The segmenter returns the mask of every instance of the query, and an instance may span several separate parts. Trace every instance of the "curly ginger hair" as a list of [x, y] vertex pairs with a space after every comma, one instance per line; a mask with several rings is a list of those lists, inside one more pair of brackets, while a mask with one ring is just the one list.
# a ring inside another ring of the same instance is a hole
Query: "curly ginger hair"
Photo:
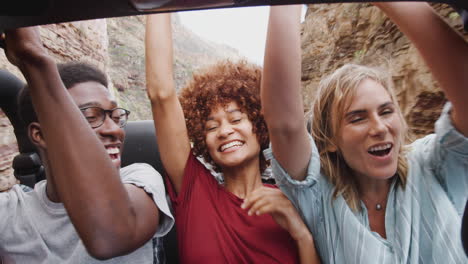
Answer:
[[268, 131], [261, 109], [260, 92], [261, 72], [261, 68], [243, 61], [234, 63], [230, 61], [222, 61], [195, 74], [190, 82], [182, 90], [179, 97], [184, 113], [190, 141], [193, 142], [193, 151], [196, 156], [201, 156], [208, 162], [213, 165], [216, 171], [220, 172], [221, 168], [214, 162], [209, 154], [205, 139], [205, 124], [209, 116], [213, 110], [220, 106], [225, 106], [231, 102], [236, 102], [240, 108], [241, 112], [246, 113], [250, 122], [252, 122], [253, 132], [256, 136], [260, 146], [261, 150], [259, 154], [260, 160], [260, 171], [263, 173], [268, 164], [263, 155], [262, 151], [268, 147], [269, 142]]

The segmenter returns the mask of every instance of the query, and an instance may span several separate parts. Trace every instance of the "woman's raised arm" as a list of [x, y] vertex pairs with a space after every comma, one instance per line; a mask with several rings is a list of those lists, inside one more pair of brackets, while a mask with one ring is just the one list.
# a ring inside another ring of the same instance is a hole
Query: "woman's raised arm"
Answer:
[[271, 8], [265, 52], [264, 69], [262, 78], [261, 93], [262, 106], [269, 133], [270, 139], [275, 157], [285, 170], [295, 179], [302, 180], [305, 176], [311, 153], [311, 149], [304, 120], [304, 114], [301, 96], [301, 60], [300, 37], [300, 20], [301, 6], [276, 6]]
[[151, 104], [155, 127], [157, 135], [157, 141], [163, 164], [177, 193], [181, 190], [184, 170], [187, 159], [190, 152], [190, 144], [182, 108], [177, 96], [173, 76], [173, 53], [170, 14], [148, 15], [146, 27], [146, 73], [147, 91]]
[[381, 9], [397, 24], [400, 29], [412, 42], [417, 48], [434, 75], [440, 84], [446, 95], [453, 105], [452, 113], [452, 119], [455, 127], [464, 135], [468, 137], [468, 120], [466, 116], [468, 112], [468, 71], [468, 45], [467, 41], [447, 24], [427, 3], [409, 2], [395, 2], [391, 3], [380, 3], [374, 4]]

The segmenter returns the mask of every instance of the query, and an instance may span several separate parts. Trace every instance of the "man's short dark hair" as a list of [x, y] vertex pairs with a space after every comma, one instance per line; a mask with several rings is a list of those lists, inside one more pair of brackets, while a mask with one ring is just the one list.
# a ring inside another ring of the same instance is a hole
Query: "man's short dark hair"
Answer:
[[60, 76], [66, 88], [69, 89], [75, 85], [81, 83], [92, 81], [99, 83], [108, 88], [108, 82], [105, 74], [100, 70], [95, 67], [88, 64], [82, 63], [67, 63], [65, 64], [59, 64], [58, 68]]
[[[102, 71], [95, 67], [91, 65], [84, 63], [79, 63], [74, 62], [72, 63], [66, 63], [57, 65], [60, 77], [66, 88], [69, 89], [76, 85], [76, 84], [93, 81], [101, 84], [107, 88], [108, 86], [108, 81], [106, 75]], [[27, 84], [21, 91], [18, 96], [18, 113], [25, 127], [29, 125], [32, 122], [38, 122], [37, 116], [32, 103], [29, 91]]]

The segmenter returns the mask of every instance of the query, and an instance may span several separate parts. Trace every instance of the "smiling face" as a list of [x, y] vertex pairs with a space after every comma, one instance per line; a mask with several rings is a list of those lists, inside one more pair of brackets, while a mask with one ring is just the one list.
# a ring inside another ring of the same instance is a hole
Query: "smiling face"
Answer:
[[205, 124], [205, 140], [208, 151], [212, 159], [217, 165], [223, 169], [230, 168], [252, 164], [259, 165], [259, 160], [260, 146], [256, 136], [253, 132], [253, 126], [247, 115], [241, 111], [236, 102], [231, 102], [224, 106], [220, 106], [213, 109]]
[[340, 129], [338, 133], [338, 147], [347, 164], [352, 170], [359, 180], [373, 179], [382, 180], [387, 179], [395, 175], [397, 169], [399, 152], [401, 144], [402, 121], [398, 112], [399, 111], [386, 89], [380, 84], [370, 79], [364, 79], [357, 87], [354, 95], [344, 113], [344, 117], [340, 121]]
[[[107, 110], [113, 109], [117, 107], [117, 103], [110, 94], [106, 87], [97, 82], [90, 81], [88, 82], [79, 83], [73, 86], [68, 90], [76, 104], [77, 104], [79, 108], [95, 106]], [[103, 144], [113, 163], [116, 168], [120, 168], [121, 162], [121, 151], [125, 134], [124, 130], [120, 127], [107, 115], [104, 122], [101, 126], [93, 129], [96, 134]]]

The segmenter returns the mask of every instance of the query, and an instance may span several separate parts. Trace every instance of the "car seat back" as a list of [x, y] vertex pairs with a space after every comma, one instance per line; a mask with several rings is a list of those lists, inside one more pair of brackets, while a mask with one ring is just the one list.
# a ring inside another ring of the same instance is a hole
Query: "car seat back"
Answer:
[[9, 72], [5, 70], [0, 70], [0, 107], [6, 115], [13, 127], [15, 136], [17, 141], [18, 147], [20, 153], [14, 158], [13, 162], [14, 176], [23, 184], [33, 188], [35, 183], [46, 178], [45, 177], [44, 170], [40, 160], [39, 156], [35, 147], [28, 138], [27, 129], [18, 114], [18, 108], [17, 99], [20, 92], [24, 87], [25, 83]]
[[[126, 135], [123, 148], [122, 159], [122, 167], [135, 163], [146, 163], [154, 167], [160, 174], [164, 176], [165, 172], [164, 168], [160, 159], [160, 155], [157, 144], [155, 130], [153, 121], [148, 120], [144, 121], [129, 121], [125, 127]], [[166, 263], [179, 263], [175, 228], [172, 229], [163, 239], [164, 247], [166, 258]]]

